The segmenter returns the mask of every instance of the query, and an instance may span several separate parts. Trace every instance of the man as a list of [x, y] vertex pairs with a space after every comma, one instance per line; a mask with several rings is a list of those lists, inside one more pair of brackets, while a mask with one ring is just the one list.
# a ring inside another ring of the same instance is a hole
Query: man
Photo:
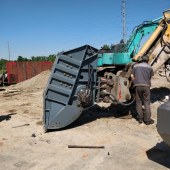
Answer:
[[[154, 75], [152, 67], [148, 64], [149, 59], [148, 56], [144, 55], [146, 56], [142, 56], [140, 62], [137, 63], [133, 65], [131, 77], [133, 81], [135, 89], [136, 101], [136, 108], [138, 115], [137, 117], [140, 124], [143, 122], [147, 125], [153, 124], [155, 120], [151, 119], [150, 99], [150, 95], [151, 77]], [[143, 102], [145, 108], [145, 112], [143, 114], [142, 103]]]

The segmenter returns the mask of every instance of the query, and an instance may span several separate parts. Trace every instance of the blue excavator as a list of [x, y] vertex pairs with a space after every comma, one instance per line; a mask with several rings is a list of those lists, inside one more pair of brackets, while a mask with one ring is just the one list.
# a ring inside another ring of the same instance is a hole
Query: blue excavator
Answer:
[[[71, 124], [81, 115], [83, 111], [91, 107], [96, 103], [102, 102], [122, 104], [123, 105], [130, 105], [134, 100], [131, 89], [132, 89], [132, 81], [130, 77], [133, 62], [136, 62], [140, 60], [141, 56], [145, 55], [149, 55], [149, 62], [155, 72], [163, 65], [168, 70], [170, 63], [170, 10], [168, 10], [163, 12], [163, 17], [150, 21], [146, 21], [134, 29], [127, 43], [122, 42], [111, 47], [110, 51], [99, 50], [91, 46], [87, 45], [71, 50], [61, 53], [63, 54], [58, 55], [54, 63], [44, 94], [44, 111], [43, 115], [44, 129], [46, 131], [52, 129], [61, 129]], [[168, 141], [170, 145], [170, 131], [165, 131], [165, 123], [163, 124], [160, 117], [160, 124], [158, 120], [158, 131], [161, 136], [168, 136]], [[142, 38], [148, 34], [152, 34], [151, 35], [140, 50], [140, 45]], [[169, 118], [167, 112], [165, 108], [165, 116]], [[170, 102], [166, 107], [168, 107], [170, 113]], [[170, 125], [168, 122], [167, 126], [170, 130]], [[169, 78], [168, 74], [167, 78]]]
[[132, 62], [132, 58], [137, 54], [141, 45], [141, 40], [146, 36], [154, 32], [158, 25], [159, 25], [159, 21], [163, 18], [161, 17], [154, 20], [148, 21], [144, 21], [143, 23], [136, 27], [134, 29], [132, 32], [130, 37], [126, 43], [121, 40], [120, 44], [112, 45], [110, 50], [102, 50], [100, 51], [105, 51], [98, 54], [98, 59], [97, 66], [107, 68], [106, 66], [112, 66], [125, 65]]

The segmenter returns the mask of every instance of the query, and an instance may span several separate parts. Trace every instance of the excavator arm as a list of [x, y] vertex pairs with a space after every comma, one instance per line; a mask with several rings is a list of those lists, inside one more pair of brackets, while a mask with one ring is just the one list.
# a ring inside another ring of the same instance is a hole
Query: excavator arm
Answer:
[[123, 39], [119, 44], [113, 45], [112, 45], [110, 50], [106, 50], [106, 51], [102, 49], [98, 55], [98, 67], [102, 67], [102, 69], [104, 69], [109, 66], [111, 67], [114, 65], [116, 65], [116, 67], [120, 65], [125, 65], [132, 61], [132, 58], [138, 53], [141, 43], [142, 39], [146, 36], [153, 33], [156, 29], [158, 27], [160, 20], [164, 17], [160, 17], [158, 18], [153, 20], [147, 21], [145, 21], [141, 24], [135, 27], [132, 32], [127, 42], [123, 42]]
[[148, 55], [149, 57], [149, 62], [153, 68], [154, 71], [157, 71], [162, 65], [166, 63], [170, 56], [169, 53], [170, 49], [170, 10], [168, 10], [164, 12], [164, 17], [160, 22], [157, 28], [156, 29], [137, 54], [138, 55], [134, 56], [133, 61], [137, 61], [144, 55]]

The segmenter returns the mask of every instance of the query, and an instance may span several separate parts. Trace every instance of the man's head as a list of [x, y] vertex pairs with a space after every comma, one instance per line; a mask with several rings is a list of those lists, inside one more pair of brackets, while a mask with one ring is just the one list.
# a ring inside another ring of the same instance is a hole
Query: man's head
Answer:
[[142, 61], [148, 62], [149, 61], [149, 57], [147, 55], [143, 55], [141, 58], [141, 62]]

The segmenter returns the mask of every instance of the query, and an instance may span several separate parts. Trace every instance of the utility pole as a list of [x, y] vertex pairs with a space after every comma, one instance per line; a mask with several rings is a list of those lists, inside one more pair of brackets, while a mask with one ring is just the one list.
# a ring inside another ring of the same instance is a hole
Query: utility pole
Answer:
[[10, 62], [10, 51], [9, 40], [7, 43], [8, 47], [8, 52], [9, 60]]
[[126, 29], [127, 31], [126, 24], [126, 0], [122, 0], [121, 4], [121, 8], [122, 22], [122, 35], [124, 43], [126, 42], [126, 33], [127, 35]]

